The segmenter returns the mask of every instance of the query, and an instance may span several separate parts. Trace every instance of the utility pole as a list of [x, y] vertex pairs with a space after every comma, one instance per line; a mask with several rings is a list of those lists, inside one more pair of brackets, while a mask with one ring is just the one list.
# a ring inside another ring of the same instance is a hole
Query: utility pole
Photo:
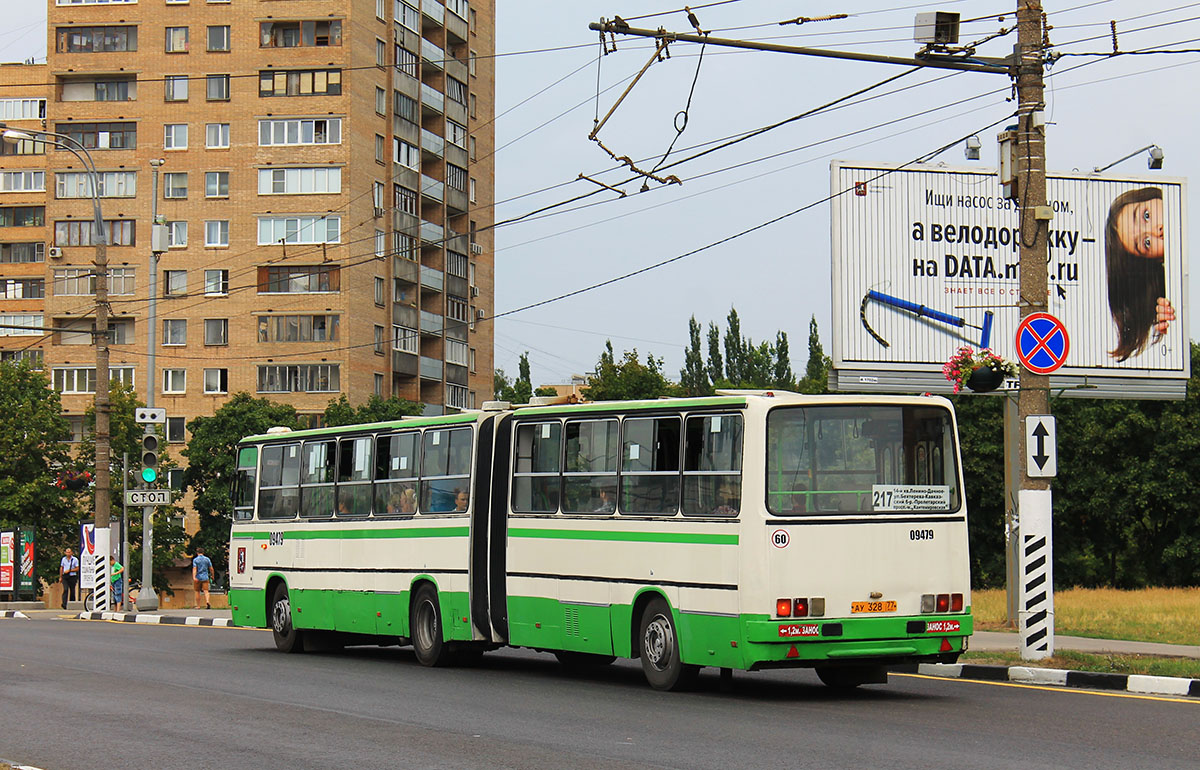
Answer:
[[[1047, 309], [1048, 286], [1047, 271], [1048, 230], [1053, 214], [1047, 203], [1044, 123], [1043, 38], [1043, 17], [1041, 0], [1017, 0], [1018, 39], [1015, 68], [1018, 103], [1017, 170], [1021, 238], [1019, 260], [1021, 318]], [[1020, 483], [1017, 498], [1016, 520], [1009, 529], [1018, 550], [1018, 610], [1021, 658], [1033, 661], [1053, 655], [1053, 587], [1051, 526], [1052, 498], [1048, 479], [1030, 477], [1023, 459], [1027, 453], [1024, 424], [1031, 415], [1049, 415], [1049, 376], [1034, 373], [1022, 367], [1017, 405]]]

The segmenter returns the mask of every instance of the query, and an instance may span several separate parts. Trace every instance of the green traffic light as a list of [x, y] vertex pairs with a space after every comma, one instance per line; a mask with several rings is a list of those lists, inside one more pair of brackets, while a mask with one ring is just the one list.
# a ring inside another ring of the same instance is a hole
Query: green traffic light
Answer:
[[141, 474], [143, 481], [147, 483], [152, 483], [156, 481], [158, 477], [156, 468], [146, 467], [142, 469]]

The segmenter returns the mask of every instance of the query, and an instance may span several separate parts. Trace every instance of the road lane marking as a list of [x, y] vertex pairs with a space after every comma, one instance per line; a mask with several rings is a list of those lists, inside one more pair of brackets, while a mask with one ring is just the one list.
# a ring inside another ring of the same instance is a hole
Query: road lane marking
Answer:
[[975, 679], [931, 676], [930, 675], [890, 672], [890, 675], [946, 682], [956, 682], [1025, 689], [1041, 690], [1050, 692], [1065, 693], [1120, 698], [1200, 705], [1200, 700], [1192, 698], [1177, 698], [1147, 695], [1124, 692], [1111, 692], [1065, 687], [1048, 686], [1009, 682], [992, 681]]

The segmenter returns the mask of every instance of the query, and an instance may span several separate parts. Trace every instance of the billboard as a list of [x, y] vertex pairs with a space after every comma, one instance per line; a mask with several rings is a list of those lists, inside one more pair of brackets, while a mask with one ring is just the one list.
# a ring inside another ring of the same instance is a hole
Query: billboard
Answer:
[[15, 591], [16, 557], [16, 548], [15, 531], [0, 532], [0, 593], [9, 593]]
[[[1016, 202], [1004, 198], [994, 169], [836, 161], [831, 164], [833, 315], [831, 388], [850, 391], [951, 392], [940, 368], [960, 346], [989, 347], [1005, 360], [1018, 361], [1015, 337], [1021, 320], [1018, 264], [1022, 237]], [[1074, 173], [1047, 175], [1048, 202], [1054, 213], [1047, 232], [1048, 295], [1043, 310], [1058, 320], [1070, 336], [1069, 351], [1051, 378], [1051, 388], [1076, 397], [1183, 398], [1191, 354], [1186, 330], [1187, 298], [1186, 182], [1180, 179], [1147, 179]]]

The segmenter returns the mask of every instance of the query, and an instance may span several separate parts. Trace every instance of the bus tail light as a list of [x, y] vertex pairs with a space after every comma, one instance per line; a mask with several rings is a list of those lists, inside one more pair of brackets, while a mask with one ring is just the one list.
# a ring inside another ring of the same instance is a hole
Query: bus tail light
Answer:
[[781, 617], [791, 617], [792, 601], [789, 599], [777, 599], [776, 608], [776, 616]]
[[796, 598], [794, 601], [794, 617], [807, 617], [809, 613], [809, 604], [807, 598]]
[[810, 601], [810, 614], [815, 617], [822, 617], [825, 613], [825, 599], [822, 597], [813, 597]]
[[962, 593], [951, 594], [951, 604], [950, 608], [951, 612], [961, 612], [964, 607], [964, 598]]
[[938, 594], [936, 597], [936, 612], [941, 613], [949, 611], [950, 605], [950, 598], [949, 594]]
[[921, 598], [921, 605], [920, 610], [921, 614], [931, 614], [934, 610], [935, 598], [933, 594], [924, 594]]

